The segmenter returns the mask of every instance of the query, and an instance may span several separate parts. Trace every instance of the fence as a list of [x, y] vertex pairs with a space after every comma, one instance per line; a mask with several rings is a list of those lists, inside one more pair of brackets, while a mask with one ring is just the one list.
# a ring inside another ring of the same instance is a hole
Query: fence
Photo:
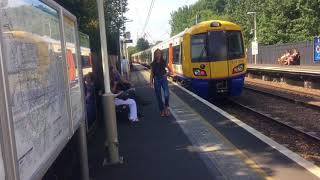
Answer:
[[[257, 64], [278, 64], [278, 63], [277, 59], [281, 57], [286, 51], [287, 50], [296, 49], [299, 51], [300, 55], [300, 65], [310, 66], [314, 66], [315, 65], [320, 66], [320, 64], [318, 63], [314, 63], [313, 60], [313, 42], [311, 41], [306, 41], [308, 42], [289, 43], [285, 44], [273, 45], [262, 46], [261, 44], [259, 47], [259, 53], [257, 56]], [[253, 57], [251, 50], [251, 46], [248, 50], [247, 54], [248, 58], [248, 63], [250, 64], [254, 64], [254, 55]]]

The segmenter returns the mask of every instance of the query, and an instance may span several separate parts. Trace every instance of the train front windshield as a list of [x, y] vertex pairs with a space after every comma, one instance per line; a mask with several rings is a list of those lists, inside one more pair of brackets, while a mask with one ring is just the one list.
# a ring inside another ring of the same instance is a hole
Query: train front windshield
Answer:
[[244, 58], [244, 50], [243, 45], [242, 36], [240, 31], [214, 31], [210, 32], [201, 34], [193, 35], [191, 39], [191, 53], [193, 62], [202, 62], [219, 61], [237, 59]]

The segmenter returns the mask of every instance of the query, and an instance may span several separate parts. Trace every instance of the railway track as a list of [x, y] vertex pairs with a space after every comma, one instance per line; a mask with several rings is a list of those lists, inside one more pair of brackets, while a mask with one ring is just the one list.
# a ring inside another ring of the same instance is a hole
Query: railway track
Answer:
[[320, 136], [313, 134], [315, 133], [309, 132], [308, 132], [299, 126], [295, 126], [295, 125], [289, 122], [283, 121], [279, 121], [279, 118], [274, 118], [272, 115], [264, 113], [259, 111], [254, 108], [247, 106], [236, 101], [232, 99], [228, 99], [230, 102], [248, 110], [248, 111], [252, 111], [251, 112], [268, 119], [282, 126], [284, 126], [298, 132], [303, 134], [318, 141], [320, 141]]
[[234, 99], [227, 99], [223, 102], [214, 103], [214, 104], [230, 114], [236, 117], [248, 125], [286, 147], [294, 152], [298, 153], [302, 157], [312, 162], [318, 166], [320, 166], [320, 140], [319, 136], [314, 135], [307, 132], [303, 129], [298, 128], [293, 124], [283, 122], [269, 114], [258, 110], [253, 107], [248, 106], [241, 103]]
[[[284, 93], [275, 93], [270, 91], [263, 88], [258, 88], [253, 85], [249, 84], [251, 85], [246, 85], [245, 84], [244, 89], [256, 92], [257, 93], [262, 94], [279, 99], [280, 99], [293, 103], [305, 106], [306, 107], [311, 108], [316, 110], [320, 110], [320, 105], [315, 103], [310, 102], [303, 100], [303, 95], [299, 94], [300, 98], [293, 98], [292, 96], [286, 95], [279, 95]], [[296, 95], [299, 93], [289, 90], [285, 90], [287, 94], [291, 93]], [[317, 98], [320, 100], [320, 96], [318, 97], [314, 97]], [[309, 97], [311, 96], [309, 95], [308, 95]]]

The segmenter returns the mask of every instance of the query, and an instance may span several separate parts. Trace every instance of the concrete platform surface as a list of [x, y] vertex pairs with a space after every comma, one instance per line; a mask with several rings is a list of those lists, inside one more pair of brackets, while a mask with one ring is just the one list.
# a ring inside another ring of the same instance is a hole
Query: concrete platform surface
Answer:
[[275, 149], [218, 112], [176, 86], [170, 85], [170, 107], [172, 111], [172, 116], [167, 118], [159, 116], [154, 90], [149, 87], [147, 82], [148, 78], [148, 72], [143, 70], [142, 66], [137, 65], [131, 75], [131, 80], [135, 84], [137, 95], [137, 102], [144, 115], [140, 122], [135, 124], [131, 124], [127, 122], [118, 122], [118, 127], [120, 147], [120, 155], [124, 157], [124, 164], [112, 166], [102, 166], [103, 160], [107, 155], [104, 146], [104, 132], [103, 125], [100, 126], [89, 143], [89, 163], [90, 173], [92, 180], [108, 179], [113, 180], [156, 180], [160, 179], [187, 180], [199, 179], [203, 180], [210, 179], [228, 179], [243, 180], [250, 179], [254, 180], [263, 179], [318, 179], [317, 177]]

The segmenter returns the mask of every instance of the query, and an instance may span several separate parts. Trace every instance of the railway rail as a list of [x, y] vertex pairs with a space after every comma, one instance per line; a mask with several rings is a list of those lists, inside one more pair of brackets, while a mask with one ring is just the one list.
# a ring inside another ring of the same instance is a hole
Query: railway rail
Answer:
[[292, 97], [285, 95], [279, 95], [282, 93], [275, 93], [268, 90], [266, 90], [252, 86], [253, 85], [245, 85], [243, 88], [247, 90], [253, 91], [258, 93], [266, 95], [272, 97], [280, 99], [293, 103], [308, 107], [316, 110], [320, 110], [320, 104], [317, 104], [311, 103], [307, 101], [303, 100], [303, 97], [299, 98], [295, 98], [291, 96]]
[[272, 97], [288, 101], [297, 104], [305, 106], [309, 108], [312, 108], [316, 110], [320, 110], [320, 96], [312, 94], [307, 93], [303, 93], [292, 90], [279, 88], [278, 90], [271, 89], [270, 87], [266, 87], [266, 86], [262, 84], [252, 83], [247, 83], [244, 85], [244, 89], [256, 92], [262, 94]]
[[246, 109], [254, 113], [264, 117], [270, 120], [271, 121], [275, 122], [280, 125], [284, 126], [298, 132], [310, 137], [316, 140], [320, 141], [320, 136], [313, 134], [315, 133], [308, 132], [299, 126], [296, 126], [290, 122], [284, 121], [279, 121], [278, 118], [274, 118], [272, 115], [264, 113], [259, 111], [254, 108], [249, 107], [238, 102], [233, 99], [229, 98], [231, 99], [228, 99], [231, 103], [236, 104], [241, 107]]
[[300, 129], [295, 127], [291, 124], [282, 122], [268, 114], [259, 111], [253, 108], [240, 103], [233, 99], [228, 99], [223, 102], [213, 103], [216, 105], [239, 119], [250, 126], [259, 131], [295, 152], [301, 155], [301, 156], [319, 166], [320, 166], [320, 137], [308, 133]]

